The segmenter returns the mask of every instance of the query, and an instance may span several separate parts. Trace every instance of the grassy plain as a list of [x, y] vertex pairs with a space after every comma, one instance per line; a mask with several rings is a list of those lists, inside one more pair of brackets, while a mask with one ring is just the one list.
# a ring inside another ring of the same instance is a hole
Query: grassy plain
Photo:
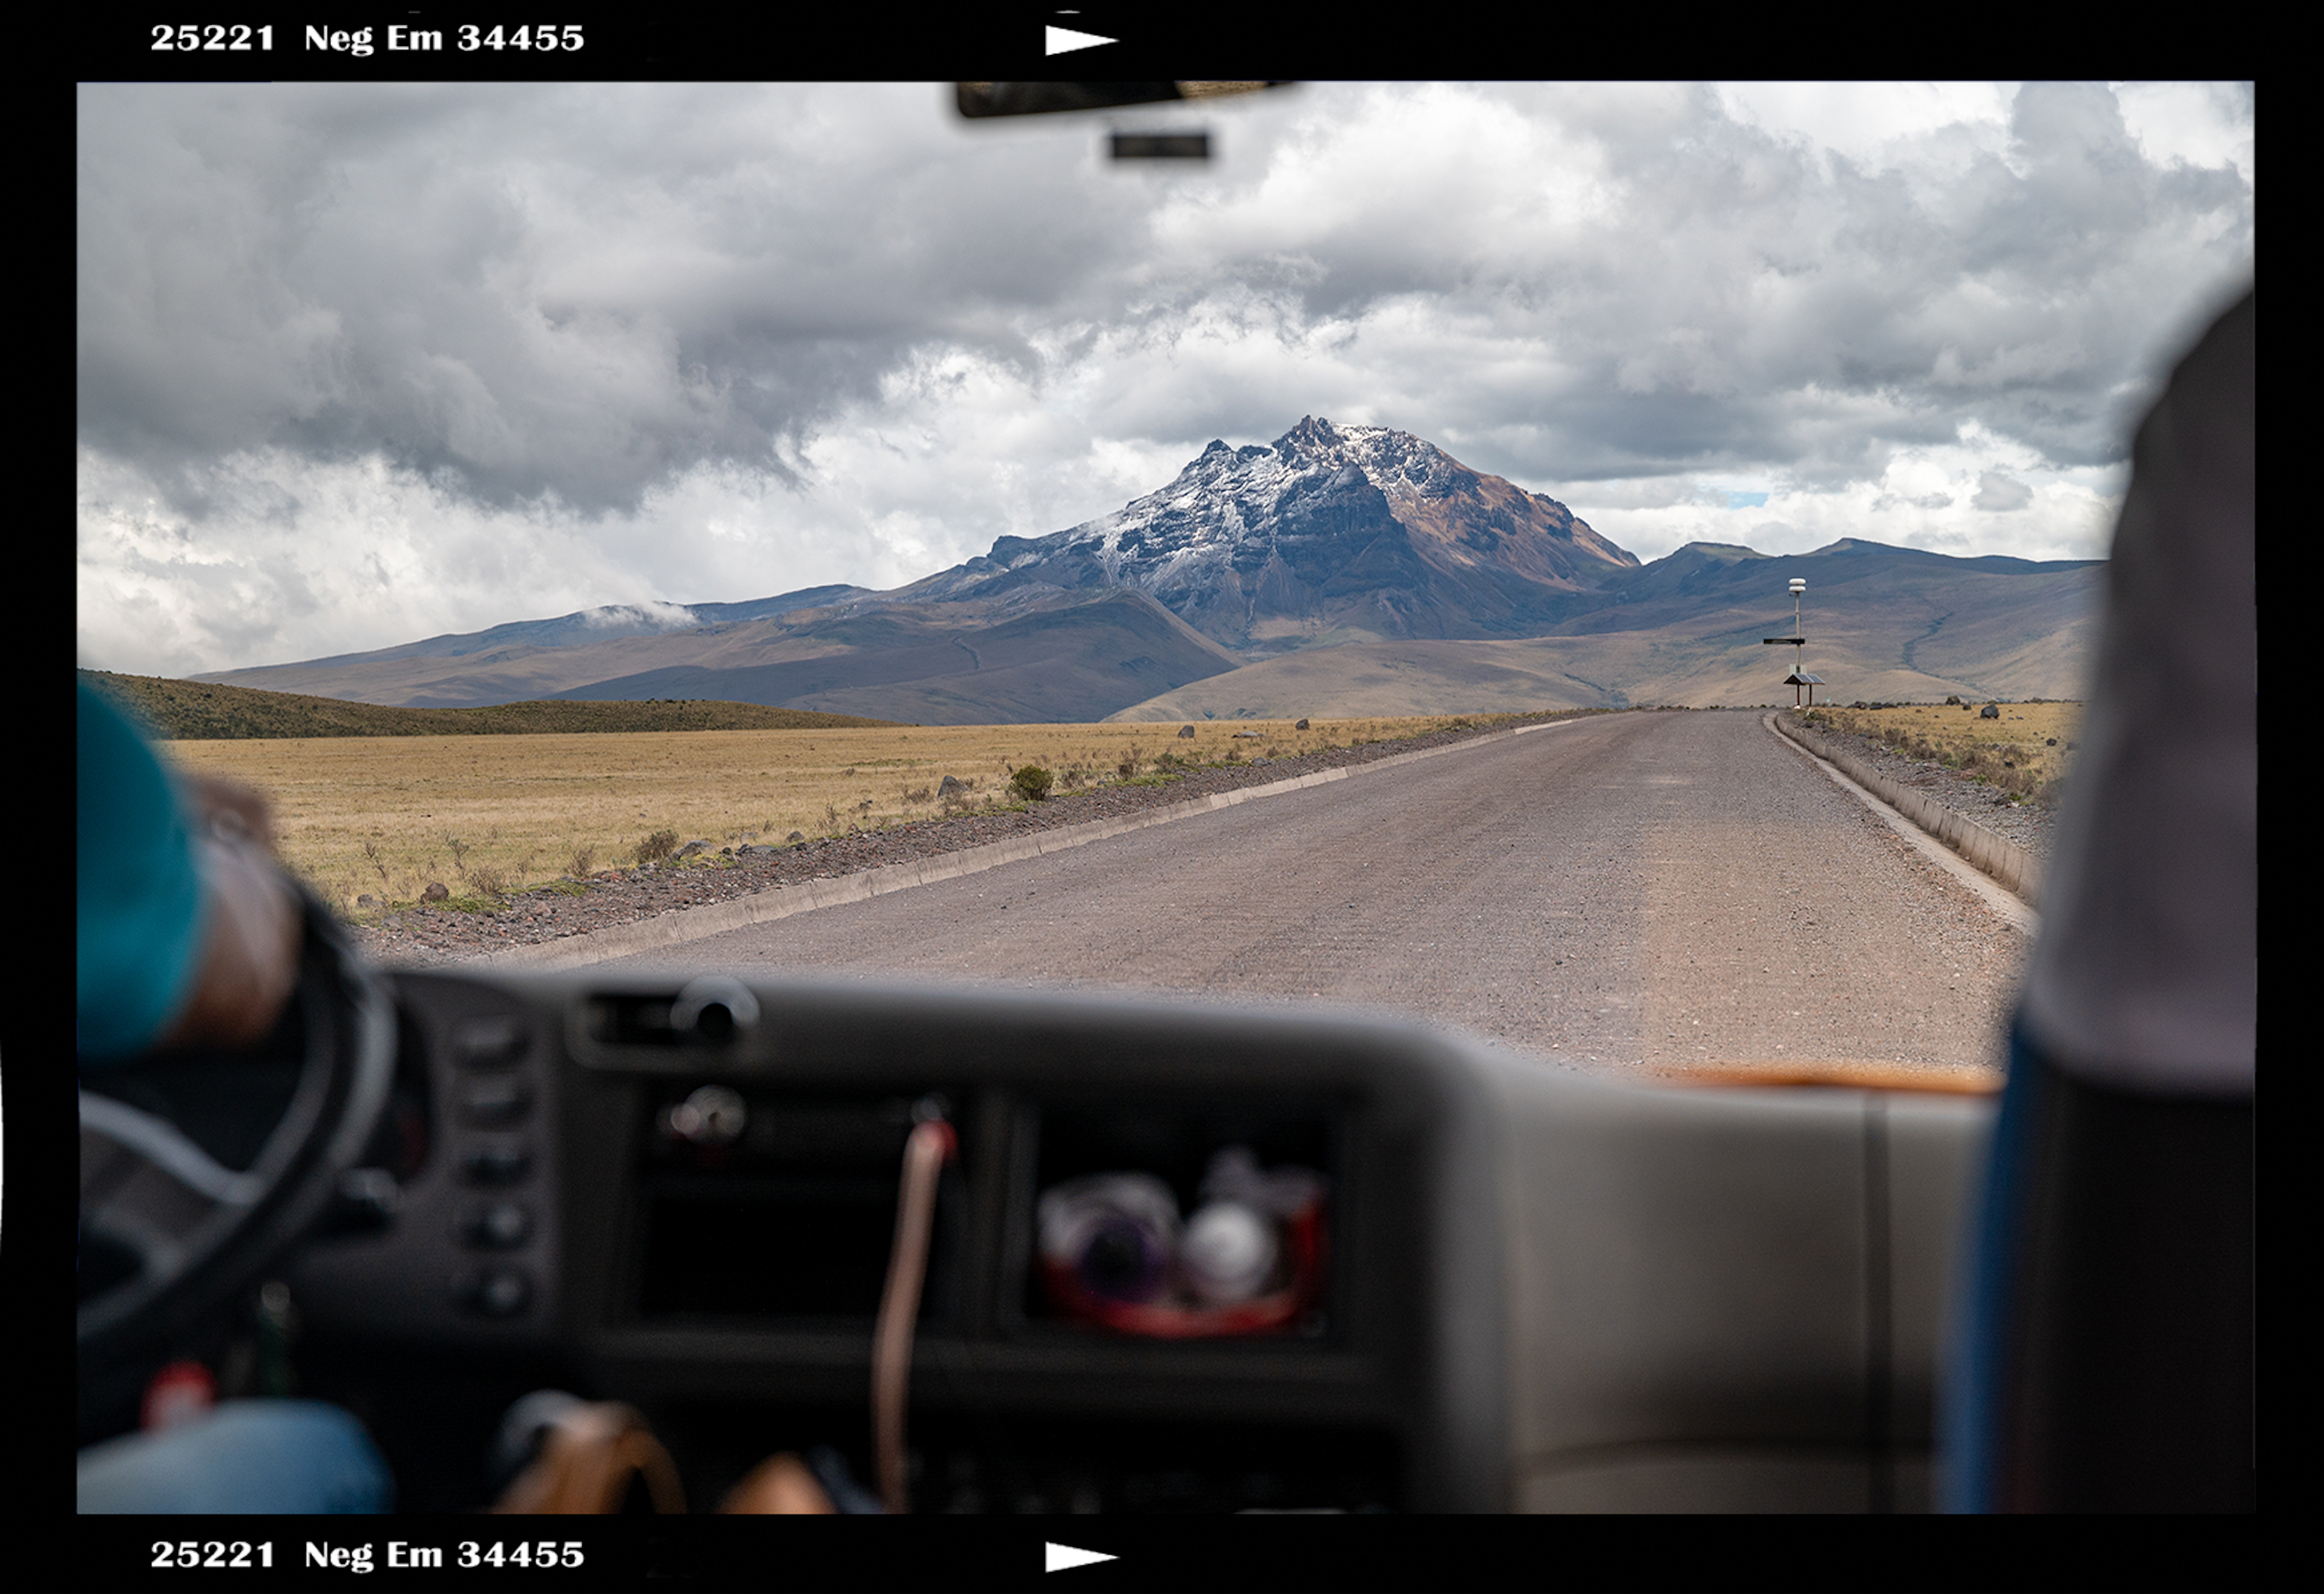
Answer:
[[2068, 702], [2000, 704], [1998, 720], [1981, 718], [1982, 703], [1961, 705], [1900, 705], [1878, 709], [1818, 708], [1815, 714], [1840, 730], [1868, 736], [1900, 751], [1967, 771], [2019, 797], [2040, 797], [2055, 791], [2054, 783], [2066, 776], [2080, 731], [2083, 705]]
[[204, 682], [81, 670], [78, 679], [110, 699], [156, 738], [190, 740], [303, 738], [826, 728], [892, 725], [895, 722], [712, 700], [588, 701], [537, 700], [470, 708], [420, 708], [377, 705]]
[[[648, 837], [669, 830], [683, 842], [783, 843], [793, 830], [812, 837], [879, 827], [948, 810], [1011, 805], [1010, 772], [1028, 763], [1052, 770], [1057, 793], [1128, 779], [1165, 779], [1177, 762], [1204, 765], [1412, 736], [1474, 718], [1436, 716], [1316, 721], [1304, 733], [1286, 721], [1198, 722], [1186, 741], [1170, 725], [1106, 723], [613, 733], [209, 740], [162, 742], [163, 753], [185, 768], [254, 785], [273, 800], [282, 856], [323, 898], [352, 914], [359, 894], [408, 905], [433, 880], [458, 898], [475, 898], [632, 863]], [[936, 790], [948, 774], [968, 787], [964, 797], [941, 800]]]

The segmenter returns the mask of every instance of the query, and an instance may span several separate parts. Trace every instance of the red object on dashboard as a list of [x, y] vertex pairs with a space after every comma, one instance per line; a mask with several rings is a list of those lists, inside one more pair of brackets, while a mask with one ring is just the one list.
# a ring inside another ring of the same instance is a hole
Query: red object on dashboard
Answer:
[[1328, 1246], [1323, 1222], [1323, 1203], [1317, 1200], [1284, 1221], [1282, 1231], [1288, 1277], [1283, 1288], [1249, 1301], [1217, 1306], [1155, 1302], [1128, 1303], [1096, 1295], [1083, 1285], [1073, 1268], [1044, 1258], [1040, 1268], [1050, 1296], [1067, 1314], [1125, 1333], [1152, 1338], [1184, 1339], [1257, 1335], [1290, 1330], [1322, 1295]]

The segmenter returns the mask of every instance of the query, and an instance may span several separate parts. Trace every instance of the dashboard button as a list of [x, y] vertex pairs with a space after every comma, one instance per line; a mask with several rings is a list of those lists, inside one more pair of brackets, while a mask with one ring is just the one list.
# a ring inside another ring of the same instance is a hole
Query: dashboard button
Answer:
[[469, 1147], [462, 1154], [462, 1171], [468, 1182], [476, 1184], [507, 1185], [521, 1182], [530, 1172], [530, 1160], [529, 1148], [519, 1144], [483, 1144]]
[[530, 1213], [521, 1205], [510, 1202], [498, 1202], [466, 1209], [457, 1224], [460, 1239], [469, 1246], [486, 1248], [511, 1248], [521, 1245], [531, 1235]]
[[465, 1274], [455, 1280], [453, 1292], [456, 1301], [461, 1305], [484, 1316], [505, 1318], [520, 1313], [530, 1304], [531, 1287], [528, 1276], [520, 1269], [503, 1267], [483, 1269]]
[[519, 1018], [507, 1015], [487, 1015], [463, 1019], [453, 1027], [450, 1045], [455, 1062], [470, 1068], [492, 1068], [511, 1064], [524, 1054], [530, 1041], [530, 1028]]
[[480, 1127], [501, 1127], [521, 1121], [529, 1110], [531, 1100], [530, 1089], [522, 1081], [514, 1079], [494, 1079], [471, 1082], [464, 1087], [461, 1100], [468, 1122]]

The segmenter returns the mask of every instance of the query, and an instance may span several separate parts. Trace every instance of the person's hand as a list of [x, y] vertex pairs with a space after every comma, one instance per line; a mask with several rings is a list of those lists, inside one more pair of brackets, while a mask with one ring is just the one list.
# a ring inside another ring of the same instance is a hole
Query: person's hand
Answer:
[[188, 1005], [161, 1040], [165, 1047], [253, 1046], [272, 1031], [297, 981], [301, 927], [301, 906], [272, 854], [274, 834], [269, 805], [262, 794], [233, 782], [198, 775], [185, 779], [188, 807], [194, 822], [196, 859], [203, 880], [205, 926], [200, 964]]
[[178, 778], [198, 834], [208, 834], [223, 840], [247, 842], [271, 853], [277, 842], [269, 799], [255, 788], [221, 777], [181, 772]]

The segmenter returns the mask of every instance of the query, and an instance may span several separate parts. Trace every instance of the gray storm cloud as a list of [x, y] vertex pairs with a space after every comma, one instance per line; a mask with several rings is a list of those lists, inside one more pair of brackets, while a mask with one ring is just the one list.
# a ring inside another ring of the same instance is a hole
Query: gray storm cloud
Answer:
[[[1383, 388], [1443, 412], [1436, 426], [1508, 438], [1531, 470], [1573, 480], [1749, 460], [1839, 481], [1864, 475], [1895, 444], [1950, 438], [1966, 410], [2063, 463], [2119, 458], [2125, 423], [2114, 397], [2138, 351], [2208, 266], [2223, 276], [2249, 245], [2248, 189], [2233, 170], [2161, 166], [2143, 156], [2104, 86], [2028, 85], [2016, 94], [2006, 148], [1962, 150], [1937, 192], [1912, 170], [1871, 170], [1729, 117], [1708, 89], [1639, 96], [1466, 93], [1392, 161], [1364, 129], [1428, 120], [1424, 97], [1351, 89], [1237, 128], [1268, 146], [1217, 192], [1147, 192], [1093, 165], [1083, 138], [964, 138], [922, 89], [84, 88], [80, 102], [79, 431], [91, 446], [173, 465], [267, 443], [328, 457], [375, 450], [494, 502], [552, 494], [580, 511], [634, 508], [646, 487], [705, 459], [783, 471], [779, 452], [932, 342], [968, 346], [1021, 365], [1071, 365], [1076, 332], [1148, 355], [1174, 390], [1172, 364], [1194, 330], [1229, 318], [1286, 352], [1274, 388], [1294, 387], [1302, 334], [1337, 320], [1399, 366]], [[1531, 380], [1472, 382], [1480, 350], [1406, 360], [1385, 318], [1414, 299], [1434, 320], [1539, 351]], [[1270, 429], [1314, 397], [1284, 391], [1232, 426], [1157, 414], [1187, 433]]]
[[1985, 472], [1980, 475], [1978, 491], [1972, 499], [1973, 508], [1987, 511], [2006, 511], [2022, 509], [2033, 502], [2034, 493], [2028, 486], [1998, 472]]
[[703, 460], [733, 461], [782, 475], [779, 448], [848, 401], [867, 399], [911, 348], [935, 339], [1022, 354], [1012, 317], [1068, 302], [1074, 273], [1106, 255], [1120, 226], [1050, 170], [1075, 154], [1058, 146], [960, 147], [939, 166], [894, 126], [945, 132], [927, 89], [722, 92], [574, 88], [388, 91], [291, 86], [259, 88], [88, 88], [80, 96], [79, 423], [84, 443], [175, 467], [268, 444], [325, 458], [379, 453], [493, 503], [551, 495], [581, 511], [635, 508], [645, 489]]

